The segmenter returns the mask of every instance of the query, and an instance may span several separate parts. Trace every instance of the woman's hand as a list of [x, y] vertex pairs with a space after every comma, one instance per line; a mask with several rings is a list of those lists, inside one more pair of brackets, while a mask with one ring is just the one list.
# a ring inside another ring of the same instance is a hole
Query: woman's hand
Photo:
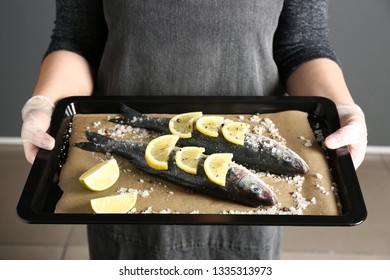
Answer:
[[54, 138], [46, 133], [50, 125], [51, 117], [54, 107], [50, 100], [44, 96], [37, 95], [29, 99], [24, 106], [22, 110], [22, 114], [23, 124], [21, 132], [21, 137], [24, 149], [25, 156], [27, 160], [31, 163], [33, 163], [37, 154], [39, 148], [50, 150], [54, 148], [55, 142]]
[[355, 170], [359, 167], [363, 160], [365, 156], [367, 145], [367, 130], [364, 113], [358, 105], [337, 105], [337, 110], [339, 114], [341, 128], [332, 134], [328, 136], [325, 140], [325, 146], [331, 149], [335, 149], [339, 148], [343, 146], [348, 146], [354, 164]]

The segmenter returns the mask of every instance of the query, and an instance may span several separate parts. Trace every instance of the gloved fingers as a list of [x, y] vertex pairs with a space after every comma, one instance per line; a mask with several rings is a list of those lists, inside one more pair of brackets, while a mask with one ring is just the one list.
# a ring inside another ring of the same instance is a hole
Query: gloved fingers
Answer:
[[23, 124], [21, 132], [22, 143], [23, 143], [26, 158], [31, 164], [35, 158], [39, 148], [50, 150], [54, 148], [55, 140], [50, 135], [46, 133], [50, 125], [51, 117], [54, 108], [54, 104], [46, 97], [41, 95], [37, 95], [30, 98], [25, 104], [22, 109], [22, 114]]
[[46, 132], [50, 125], [51, 117], [44, 112], [35, 110], [26, 115], [23, 124], [21, 132], [21, 137], [24, 147], [26, 159], [31, 163], [33, 162], [39, 148], [50, 150], [54, 148], [55, 142], [54, 138], [47, 133]]
[[366, 149], [367, 143], [367, 133], [364, 125], [358, 124], [351, 124], [343, 127], [338, 130], [330, 135], [325, 139], [325, 146], [331, 149], [335, 149], [339, 148], [343, 146], [348, 146], [354, 164], [355, 170], [359, 167], [363, 160], [365, 156]]
[[339, 129], [330, 135], [325, 139], [325, 144], [328, 148], [332, 149], [336, 149], [346, 145], [362, 143], [365, 144], [367, 143], [367, 134], [364, 128], [359, 125], [351, 124], [349, 124]]
[[27, 129], [22, 130], [22, 141], [24, 148], [25, 155], [27, 160], [31, 163], [33, 162], [37, 153], [39, 148], [42, 148], [47, 150], [51, 150], [55, 147], [55, 142], [54, 138], [47, 133], [40, 129], [35, 129], [31, 130]]
[[55, 142], [54, 138], [52, 137], [47, 133], [41, 130], [36, 130], [32, 131], [26, 132], [31, 134], [27, 135], [27, 134], [22, 135], [22, 142], [25, 142], [30, 143], [40, 148], [50, 150], [54, 148]]

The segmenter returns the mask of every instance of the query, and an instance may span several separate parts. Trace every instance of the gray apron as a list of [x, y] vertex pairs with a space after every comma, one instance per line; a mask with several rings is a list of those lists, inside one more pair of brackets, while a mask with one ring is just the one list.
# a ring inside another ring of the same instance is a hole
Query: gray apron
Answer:
[[[118, 0], [114, 1], [103, 1], [105, 16], [109, 31], [107, 42], [100, 66], [96, 86], [96, 95], [208, 95], [233, 96], [240, 95], [278, 95], [283, 94], [272, 52], [274, 34], [283, 5], [282, 0], [158, 0], [147, 0], [137, 1]], [[88, 225], [88, 234], [91, 259], [275, 259], [279, 257], [281, 228], [270, 226], [224, 226], [202, 225]]]

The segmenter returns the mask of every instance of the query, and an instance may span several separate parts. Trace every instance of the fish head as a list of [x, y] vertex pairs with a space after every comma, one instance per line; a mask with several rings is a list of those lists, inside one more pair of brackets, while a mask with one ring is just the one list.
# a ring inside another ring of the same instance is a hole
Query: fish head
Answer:
[[[297, 153], [290, 149], [285, 145], [273, 139], [266, 137], [255, 137], [259, 149], [263, 154], [264, 160], [267, 161], [270, 167], [273, 166], [272, 170], [265, 170], [280, 174], [304, 174], [309, 171], [309, 167], [307, 164]], [[256, 141], [252, 139], [251, 142]]]
[[290, 149], [283, 147], [285, 148], [281, 148], [282, 152], [280, 157], [282, 161], [288, 165], [292, 166], [293, 170], [292, 171], [293, 174], [304, 174], [308, 172], [309, 171], [309, 167], [307, 163], [296, 153]]
[[256, 207], [261, 206], [271, 206], [276, 205], [278, 201], [277, 197], [271, 188], [260, 178], [249, 170], [240, 165], [232, 163], [230, 166], [226, 181], [228, 186], [234, 185], [236, 193], [241, 196], [242, 199], [246, 199], [249, 203]]

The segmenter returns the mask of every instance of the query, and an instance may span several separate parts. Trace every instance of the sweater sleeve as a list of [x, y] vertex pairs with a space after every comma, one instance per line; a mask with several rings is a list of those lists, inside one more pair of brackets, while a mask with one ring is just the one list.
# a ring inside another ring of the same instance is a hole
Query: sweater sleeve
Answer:
[[84, 57], [89, 63], [95, 74], [97, 72], [107, 37], [107, 28], [103, 12], [102, 0], [56, 0], [56, 17], [55, 24], [48, 49], [45, 56], [55, 51], [62, 50], [70, 51], [78, 54]]
[[278, 67], [282, 82], [285, 83], [289, 76], [302, 64], [313, 59], [320, 58], [327, 58], [339, 63], [330, 40], [328, 24], [328, 0], [285, 0], [282, 12], [279, 20], [279, 24], [274, 37], [274, 58]]

